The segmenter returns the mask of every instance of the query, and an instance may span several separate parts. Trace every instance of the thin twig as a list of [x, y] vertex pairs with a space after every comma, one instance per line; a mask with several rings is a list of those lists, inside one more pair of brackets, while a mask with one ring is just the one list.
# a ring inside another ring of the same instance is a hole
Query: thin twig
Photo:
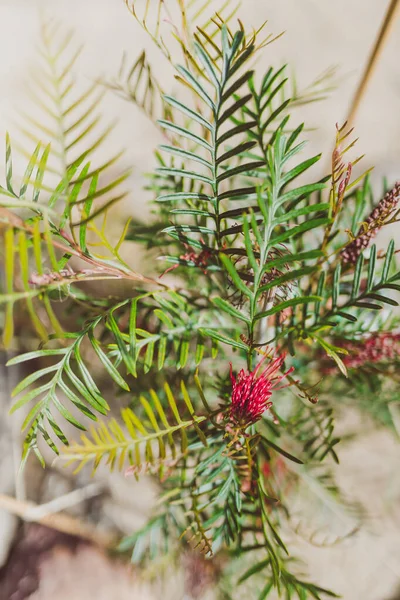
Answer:
[[[48, 514], [35, 519], [36, 522], [66, 534], [77, 536], [89, 541], [103, 548], [114, 548], [117, 541], [116, 537], [110, 533], [100, 531], [95, 527], [78, 519], [65, 514], [55, 513], [57, 514]], [[0, 508], [20, 517], [24, 520], [33, 520], [28, 516], [32, 516], [34, 509], [40, 508], [37, 504], [27, 501], [22, 501], [10, 496], [0, 494]]]
[[392, 28], [396, 20], [400, 6], [400, 0], [391, 0], [388, 7], [387, 11], [378, 35], [372, 50], [357, 89], [352, 100], [347, 120], [348, 124], [352, 124], [354, 121], [360, 105], [370, 80], [376, 67]]
[[83, 502], [100, 494], [104, 491], [104, 485], [98, 482], [94, 482], [84, 487], [76, 489], [72, 491], [43, 504], [36, 506], [25, 513], [24, 520], [36, 522], [45, 517], [60, 512]]
[[[106, 278], [121, 279], [126, 280], [139, 281], [154, 284], [165, 289], [167, 286], [156, 280], [130, 270], [126, 270], [102, 261], [83, 252], [79, 246], [67, 232], [61, 232], [63, 238], [70, 246], [66, 246], [64, 243], [53, 238], [49, 241], [52, 245], [63, 252], [63, 254], [68, 254], [77, 258], [97, 268], [99, 273], [103, 272]], [[12, 227], [25, 231], [33, 235], [35, 229], [26, 223], [17, 215], [5, 208], [0, 207], [0, 221], [8, 223]], [[39, 235], [46, 242], [46, 231]]]

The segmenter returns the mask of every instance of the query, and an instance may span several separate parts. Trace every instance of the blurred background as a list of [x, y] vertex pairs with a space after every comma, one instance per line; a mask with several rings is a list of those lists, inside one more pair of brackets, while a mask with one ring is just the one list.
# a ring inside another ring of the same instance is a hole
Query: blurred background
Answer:
[[[310, 152], [324, 152], [319, 168], [327, 171], [335, 135], [335, 124], [344, 122], [389, 3], [385, 1], [342, 0], [244, 0], [238, 15], [246, 25], [257, 27], [268, 19], [268, 32], [285, 34], [266, 49], [258, 59], [261, 70], [287, 62], [300, 90], [305, 89], [330, 67], [335, 67], [332, 89], [324, 100], [297, 108], [297, 119], [307, 122]], [[0, 128], [2, 140], [8, 130], [12, 140], [22, 139], [18, 127], [20, 110], [34, 112], [26, 82], [34, 74], [42, 20], [54, 18], [66, 29], [73, 29], [77, 43], [84, 43], [83, 53], [74, 68], [78, 87], [98, 79], [112, 80], [118, 72], [124, 51], [132, 64], [144, 48], [162, 88], [172, 95], [176, 87], [171, 67], [128, 11], [123, 0], [0, 0], [0, 75], [2, 86], [0, 97]], [[330, 548], [314, 547], [298, 538], [298, 552], [307, 564], [310, 577], [342, 594], [345, 600], [395, 600], [400, 583], [400, 481], [397, 473], [400, 457], [398, 442], [384, 432], [366, 428], [357, 441], [345, 444], [340, 455], [342, 465], [338, 472], [339, 482], [349, 496], [365, 505], [368, 517], [366, 527], [341, 545]], [[4, 497], [0, 505], [0, 595], [0, 600], [51, 600], [78, 600], [92, 596], [98, 599], [158, 598], [161, 590], [143, 582], [124, 565], [110, 560], [105, 551], [32, 524], [22, 535], [18, 519], [5, 506]], [[358, 152], [366, 155], [362, 167], [376, 166], [371, 179], [378, 190], [384, 174], [391, 184], [400, 177], [400, 17], [390, 33], [355, 118]], [[122, 223], [127, 216], [149, 214], [148, 193], [142, 190], [144, 174], [154, 168], [153, 150], [161, 140], [159, 132], [137, 107], [108, 91], [101, 108], [107, 122], [118, 118], [106, 147], [107, 156], [125, 148], [122, 164], [132, 170], [129, 182], [130, 193], [115, 210], [115, 223]], [[100, 473], [88, 492], [70, 503], [69, 513], [74, 517], [99, 525], [105, 536], [130, 533], [145, 520], [152, 498], [151, 485], [139, 486], [132, 480]], [[10, 402], [9, 391], [15, 384], [3, 367], [0, 401], [0, 494], [15, 496], [19, 436], [18, 425], [7, 414]], [[91, 485], [84, 474], [75, 481], [55, 467], [43, 474], [38, 466], [31, 465], [25, 476], [23, 498], [42, 504]], [[182, 573], [172, 574], [164, 598], [184, 598], [185, 568], [183, 564]], [[22, 170], [26, 160], [16, 155], [14, 168]], [[136, 267], [141, 261], [138, 255], [129, 257]], [[3, 148], [0, 164], [5, 165]], [[13, 459], [9, 447], [15, 448]]]

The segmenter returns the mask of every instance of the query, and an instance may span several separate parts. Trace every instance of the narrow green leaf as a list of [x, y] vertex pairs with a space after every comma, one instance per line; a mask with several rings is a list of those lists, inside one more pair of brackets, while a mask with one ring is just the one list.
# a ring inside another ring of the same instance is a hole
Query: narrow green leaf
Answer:
[[304, 464], [304, 462], [298, 458], [278, 446], [268, 439], [262, 436], [261, 440], [263, 444], [268, 446], [272, 448], [277, 452], [284, 456], [293, 462], [297, 463], [298, 464]]
[[224, 199], [232, 199], [234, 198], [238, 200], [246, 199], [249, 200], [257, 197], [257, 189], [255, 186], [251, 186], [251, 187], [232, 189], [226, 191], [218, 195], [218, 200], [220, 201]]
[[[7, 294], [12, 294], [14, 287], [14, 259], [15, 247], [14, 232], [12, 228], [8, 228], [4, 234], [5, 255], [4, 259], [5, 277], [5, 281]], [[7, 302], [3, 330], [3, 341], [5, 348], [8, 348], [11, 343], [14, 336], [14, 318], [13, 314], [14, 302]]]
[[[325, 273], [326, 272], [322, 271], [319, 278], [318, 282], [317, 291], [317, 296], [321, 297], [323, 300], [323, 293], [325, 285]], [[321, 302], [317, 301], [315, 304], [315, 310], [314, 312], [315, 318], [317, 321], [319, 316], [320, 310]]]
[[10, 366], [22, 363], [27, 361], [45, 357], [48, 356], [60, 356], [64, 355], [68, 352], [68, 348], [60, 348], [56, 349], [42, 349], [26, 353], [21, 354], [14, 357], [7, 362], [7, 366]]
[[249, 316], [244, 314], [239, 310], [232, 306], [232, 304], [223, 299], [219, 297], [214, 297], [216, 298], [212, 298], [212, 302], [219, 308], [228, 314], [235, 318], [250, 324], [250, 320]]
[[59, 226], [60, 228], [64, 228], [66, 220], [71, 217], [71, 213], [78, 198], [79, 194], [84, 182], [90, 167], [90, 163], [87, 163], [83, 168], [77, 180], [73, 185], [71, 182], [72, 188], [70, 191], [66, 200], [65, 207]]
[[15, 196], [15, 193], [12, 186], [12, 174], [13, 176], [12, 167], [12, 153], [10, 139], [8, 132], [6, 134], [6, 183], [8, 191]]
[[14, 389], [12, 393], [12, 397], [17, 395], [33, 383], [48, 374], [53, 372], [58, 369], [60, 363], [57, 363], [33, 372], [23, 379]]
[[154, 342], [150, 342], [147, 346], [144, 361], [144, 373], [148, 373], [152, 367], [153, 363], [155, 344]]
[[[246, 252], [248, 257], [249, 263], [252, 269], [253, 269], [253, 273], [257, 273], [259, 270], [259, 266], [255, 257], [253, 247], [254, 243], [250, 235], [250, 224], [245, 216], [243, 220], [243, 229]], [[251, 224], [252, 230], [255, 236], [256, 242], [260, 248], [262, 244], [262, 241], [257, 222], [252, 213], [251, 215]]]
[[169, 234], [174, 233], [178, 234], [178, 238], [181, 232], [186, 232], [199, 233], [211, 235], [215, 235], [215, 231], [207, 227], [196, 225], [177, 225], [175, 226], [171, 226], [163, 229], [161, 233], [167, 233]]
[[367, 291], [371, 290], [374, 280], [376, 261], [376, 246], [377, 245], [373, 244], [370, 251], [367, 280]]
[[355, 304], [355, 306], [361, 308], [365, 308], [373, 310], [381, 310], [382, 308], [382, 306], [368, 302], [361, 301], [357, 301]]
[[185, 68], [182, 66], [177, 66], [176, 68], [181, 75], [211, 109], [214, 113], [216, 109], [214, 102], [208, 94], [201, 85], [199, 81]]
[[225, 336], [215, 330], [207, 328], [199, 328], [199, 332], [205, 336], [211, 338], [215, 340], [239, 349], [247, 351], [249, 347], [242, 342], [241, 342]]
[[327, 218], [317, 218], [304, 221], [303, 223], [297, 226], [291, 228], [275, 237], [271, 241], [270, 246], [275, 246], [283, 242], [296, 236], [316, 228], [324, 226], [331, 223], [331, 219]]
[[375, 293], [368, 293], [368, 294], [367, 298], [375, 300], [381, 302], [386, 303], [392, 306], [399, 306], [399, 303], [395, 300], [389, 297], [383, 296], [379, 294]]
[[322, 296], [311, 295], [298, 298], [294, 298], [283, 302], [275, 306], [268, 310], [262, 312], [256, 315], [255, 319], [258, 320], [277, 313], [287, 308], [304, 304], [306, 305], [310, 303], [322, 301]]
[[334, 274], [333, 280], [332, 297], [332, 308], [336, 308], [340, 294], [340, 286], [341, 268], [341, 264], [339, 263], [336, 268]]
[[188, 215], [195, 216], [202, 216], [207, 217], [214, 218], [214, 216], [212, 212], [196, 209], [172, 209], [171, 211], [170, 209], [170, 214]]
[[159, 372], [163, 369], [165, 362], [167, 346], [167, 337], [162, 336], [159, 341], [158, 345], [157, 354], [157, 365]]
[[269, 595], [274, 586], [274, 582], [273, 581], [269, 581], [264, 587], [259, 595], [257, 600], [265, 600]]
[[121, 355], [123, 361], [129, 373], [135, 376], [136, 372], [136, 367], [135, 362], [128, 350], [120, 330], [114, 317], [114, 309], [109, 314], [107, 319]]
[[284, 174], [280, 181], [281, 181], [282, 185], [286, 185], [308, 169], [313, 165], [321, 159], [321, 153], [299, 164], [288, 172]]
[[300, 198], [308, 196], [312, 193], [323, 189], [326, 187], [325, 183], [313, 183], [315, 184], [310, 184], [299, 187], [289, 191], [279, 197], [279, 206], [287, 202], [292, 202]]
[[177, 125], [169, 121], [161, 120], [157, 121], [160, 126], [172, 132], [180, 137], [184, 137], [201, 146], [212, 152], [213, 150], [209, 143], [205, 140], [197, 135], [184, 128]]
[[[86, 430], [85, 426], [76, 419], [65, 407], [59, 400], [55, 394], [52, 394], [51, 397], [52, 402], [62, 416], [70, 423], [75, 427], [83, 431]], [[63, 443], [67, 445], [68, 441], [63, 433], [61, 438], [58, 432], [62, 432], [57, 425], [57, 430], [53, 428], [56, 434]]]
[[214, 129], [214, 125], [213, 125], [198, 113], [193, 111], [187, 106], [171, 96], [165, 95], [164, 98], [165, 101], [172, 106], [188, 116], [190, 120], [195, 121], [207, 129], [212, 132]]
[[247, 142], [241, 143], [227, 151], [216, 159], [216, 164], [219, 165], [229, 159], [238, 156], [252, 148], [256, 145], [256, 142], [251, 141]]
[[83, 375], [84, 382], [75, 374], [70, 365], [68, 361], [64, 366], [64, 371], [66, 375], [76, 390], [81, 396], [91, 406], [98, 412], [103, 415], [106, 415], [109, 410], [109, 407], [107, 403], [96, 390], [96, 387], [87, 387], [85, 378]]
[[212, 63], [208, 55], [203, 48], [199, 43], [195, 42], [194, 46], [197, 53], [202, 63], [209, 78], [211, 83], [212, 83], [216, 90], [220, 90], [220, 84], [215, 71]]
[[186, 365], [188, 360], [189, 354], [190, 345], [188, 340], [183, 339], [180, 344], [179, 361], [177, 367], [179, 369], [183, 369]]
[[395, 245], [394, 240], [391, 240], [388, 246], [385, 259], [381, 277], [381, 283], [384, 283], [388, 279], [392, 260], [394, 253], [395, 249]]
[[[48, 391], [52, 387], [52, 383], [51, 381], [47, 383], [33, 389], [29, 391], [17, 400], [10, 409], [9, 414], [13, 414], [22, 407], [29, 403], [35, 398]], [[41, 408], [39, 406], [39, 411]]]
[[334, 360], [345, 377], [349, 376], [347, 375], [347, 369], [345, 365], [339, 356], [337, 352], [338, 349], [319, 336], [314, 336], [318, 343], [323, 347], [329, 357], [330, 357]]
[[226, 121], [239, 109], [247, 104], [252, 98], [252, 94], [248, 94], [237, 100], [227, 109], [225, 111], [218, 119], [217, 123], [219, 127]]
[[363, 254], [360, 254], [357, 260], [354, 273], [353, 285], [352, 288], [351, 297], [353, 300], [357, 297], [359, 292], [362, 273], [364, 262]]
[[166, 394], [169, 405], [175, 418], [177, 423], [180, 424], [182, 423], [182, 420], [180, 416], [174, 396], [170, 387], [167, 381], [164, 385], [164, 389]]
[[236, 126], [232, 129], [229, 130], [217, 139], [216, 146], [217, 148], [222, 144], [236, 135], [242, 133], [247, 132], [257, 127], [257, 121], [249, 121]]
[[[254, 44], [251, 44], [242, 52], [240, 54], [237, 58], [234, 63], [229, 70], [229, 78], [233, 76], [244, 64], [251, 56], [254, 52], [255, 48]], [[236, 39], [235, 45], [238, 46], [243, 38], [243, 32], [238, 32], [235, 35], [235, 41]]]
[[385, 289], [392, 289], [396, 291], [400, 291], [400, 285], [388, 283], [385, 284], [381, 286], [381, 287]]
[[59, 382], [59, 386], [60, 388], [66, 396], [79, 410], [81, 412], [87, 417], [94, 421], [98, 420], [97, 419], [96, 415], [84, 404], [71, 388], [70, 389], [60, 377]]
[[157, 202], [167, 202], [193, 200], [211, 201], [213, 197], [202, 193], [194, 192], [175, 192], [177, 193], [165, 194], [162, 195], [157, 198]]
[[357, 322], [357, 318], [353, 315], [350, 314], [343, 311], [337, 311], [335, 314], [342, 317], [351, 322]]
[[64, 192], [68, 187], [71, 181], [78, 169], [83, 160], [84, 157], [78, 159], [68, 168], [66, 173], [50, 197], [48, 204], [49, 208], [54, 208], [58, 200]]
[[191, 179], [204, 182], [212, 186], [214, 181], [210, 178], [200, 173], [183, 169], [171, 168], [162, 167], [155, 170], [159, 173], [163, 175], [168, 175], [174, 177]]
[[32, 171], [37, 163], [38, 155], [42, 144], [38, 143], [30, 159], [22, 180], [19, 195], [21, 197], [24, 195], [31, 180]]
[[212, 165], [209, 161], [194, 153], [175, 146], [165, 145], [159, 145], [160, 149], [171, 154], [178, 156], [186, 160], [191, 160], [196, 162], [206, 167], [211, 170], [212, 169]]
[[36, 174], [32, 199], [33, 203], [38, 201], [47, 164], [51, 146], [49, 143], [44, 149], [41, 158], [37, 167]]
[[318, 259], [324, 254], [319, 250], [314, 250], [292, 254], [288, 254], [284, 255], [272, 260], [267, 261], [262, 271], [266, 271], [274, 267], [278, 267], [286, 264], [290, 264], [294, 262], [301, 262], [307, 260]]
[[276, 218], [273, 222], [277, 224], [289, 222], [289, 220], [298, 218], [298, 217], [307, 215], [313, 212], [329, 210], [330, 204], [328, 203], [316, 203], [318, 204], [313, 204], [297, 209], [288, 212]]
[[95, 193], [97, 188], [98, 180], [98, 174], [95, 173], [91, 181], [86, 200], [84, 204], [81, 216], [81, 222], [79, 228], [79, 236], [80, 246], [83, 252], [88, 253], [86, 241], [87, 225], [88, 224]]
[[125, 380], [122, 377], [105, 353], [101, 348], [100, 344], [94, 335], [92, 328], [88, 333], [88, 338], [91, 344], [99, 359], [110, 376], [120, 387], [129, 392], [129, 387]]
[[[255, 161], [248, 163], [242, 164], [238, 166], [227, 170], [217, 177], [217, 182], [219, 183], [227, 179], [235, 177], [243, 173], [247, 173], [250, 171], [254, 171], [264, 166], [264, 161]], [[253, 172], [252, 176], [255, 176]]]
[[250, 289], [246, 286], [240, 278], [234, 266], [231, 261], [228, 257], [221, 253], [220, 255], [220, 259], [231, 278], [238, 290], [248, 297], [252, 297], [252, 293]]
[[315, 271], [315, 267], [309, 266], [301, 269], [290, 271], [281, 276], [275, 278], [267, 284], [259, 288], [257, 294], [259, 295], [273, 288], [294, 280], [300, 279], [300, 278], [310, 274]]
[[195, 365], [198, 366], [201, 362], [203, 358], [205, 349], [204, 341], [201, 335], [199, 334], [197, 338], [196, 344], [195, 361]]

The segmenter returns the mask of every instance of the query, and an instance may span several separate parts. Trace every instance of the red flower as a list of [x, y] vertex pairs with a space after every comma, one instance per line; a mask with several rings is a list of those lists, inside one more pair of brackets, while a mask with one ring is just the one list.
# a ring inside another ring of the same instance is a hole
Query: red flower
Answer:
[[386, 361], [394, 361], [400, 357], [400, 334], [391, 332], [379, 332], [371, 335], [366, 339], [358, 341], [353, 341], [347, 340], [339, 344], [350, 353], [344, 357], [344, 362], [347, 367], [351, 369], [363, 367], [367, 363], [378, 363]]
[[393, 188], [389, 191], [373, 210], [361, 226], [354, 240], [349, 243], [341, 252], [342, 262], [349, 264], [355, 264], [360, 254], [369, 246], [370, 242], [377, 234], [382, 227], [393, 215], [397, 208], [400, 201], [400, 182], [397, 182]]
[[269, 401], [276, 385], [294, 369], [291, 369], [283, 375], [276, 375], [281, 368], [285, 359], [286, 355], [281, 355], [273, 359], [263, 371], [259, 373], [261, 367], [264, 361], [264, 358], [252, 372], [247, 372], [242, 369], [235, 378], [232, 372], [232, 363], [230, 366], [230, 374], [232, 385], [232, 391], [230, 415], [230, 420], [237, 425], [246, 427], [254, 423], [259, 420], [264, 412], [272, 406], [272, 402]]

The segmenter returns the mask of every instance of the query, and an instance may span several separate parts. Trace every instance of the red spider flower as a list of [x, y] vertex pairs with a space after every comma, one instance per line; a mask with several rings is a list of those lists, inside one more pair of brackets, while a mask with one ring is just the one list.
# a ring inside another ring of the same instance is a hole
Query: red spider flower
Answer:
[[266, 368], [260, 372], [261, 367], [265, 359], [261, 360], [255, 369], [251, 372], [247, 372], [242, 369], [235, 378], [232, 371], [232, 363], [230, 366], [230, 374], [232, 385], [232, 392], [230, 414], [230, 420], [237, 425], [245, 428], [259, 420], [264, 412], [272, 406], [272, 402], [269, 401], [275, 386], [291, 372], [293, 368], [281, 375], [277, 375], [284, 362], [286, 355], [284, 354], [271, 360]]

